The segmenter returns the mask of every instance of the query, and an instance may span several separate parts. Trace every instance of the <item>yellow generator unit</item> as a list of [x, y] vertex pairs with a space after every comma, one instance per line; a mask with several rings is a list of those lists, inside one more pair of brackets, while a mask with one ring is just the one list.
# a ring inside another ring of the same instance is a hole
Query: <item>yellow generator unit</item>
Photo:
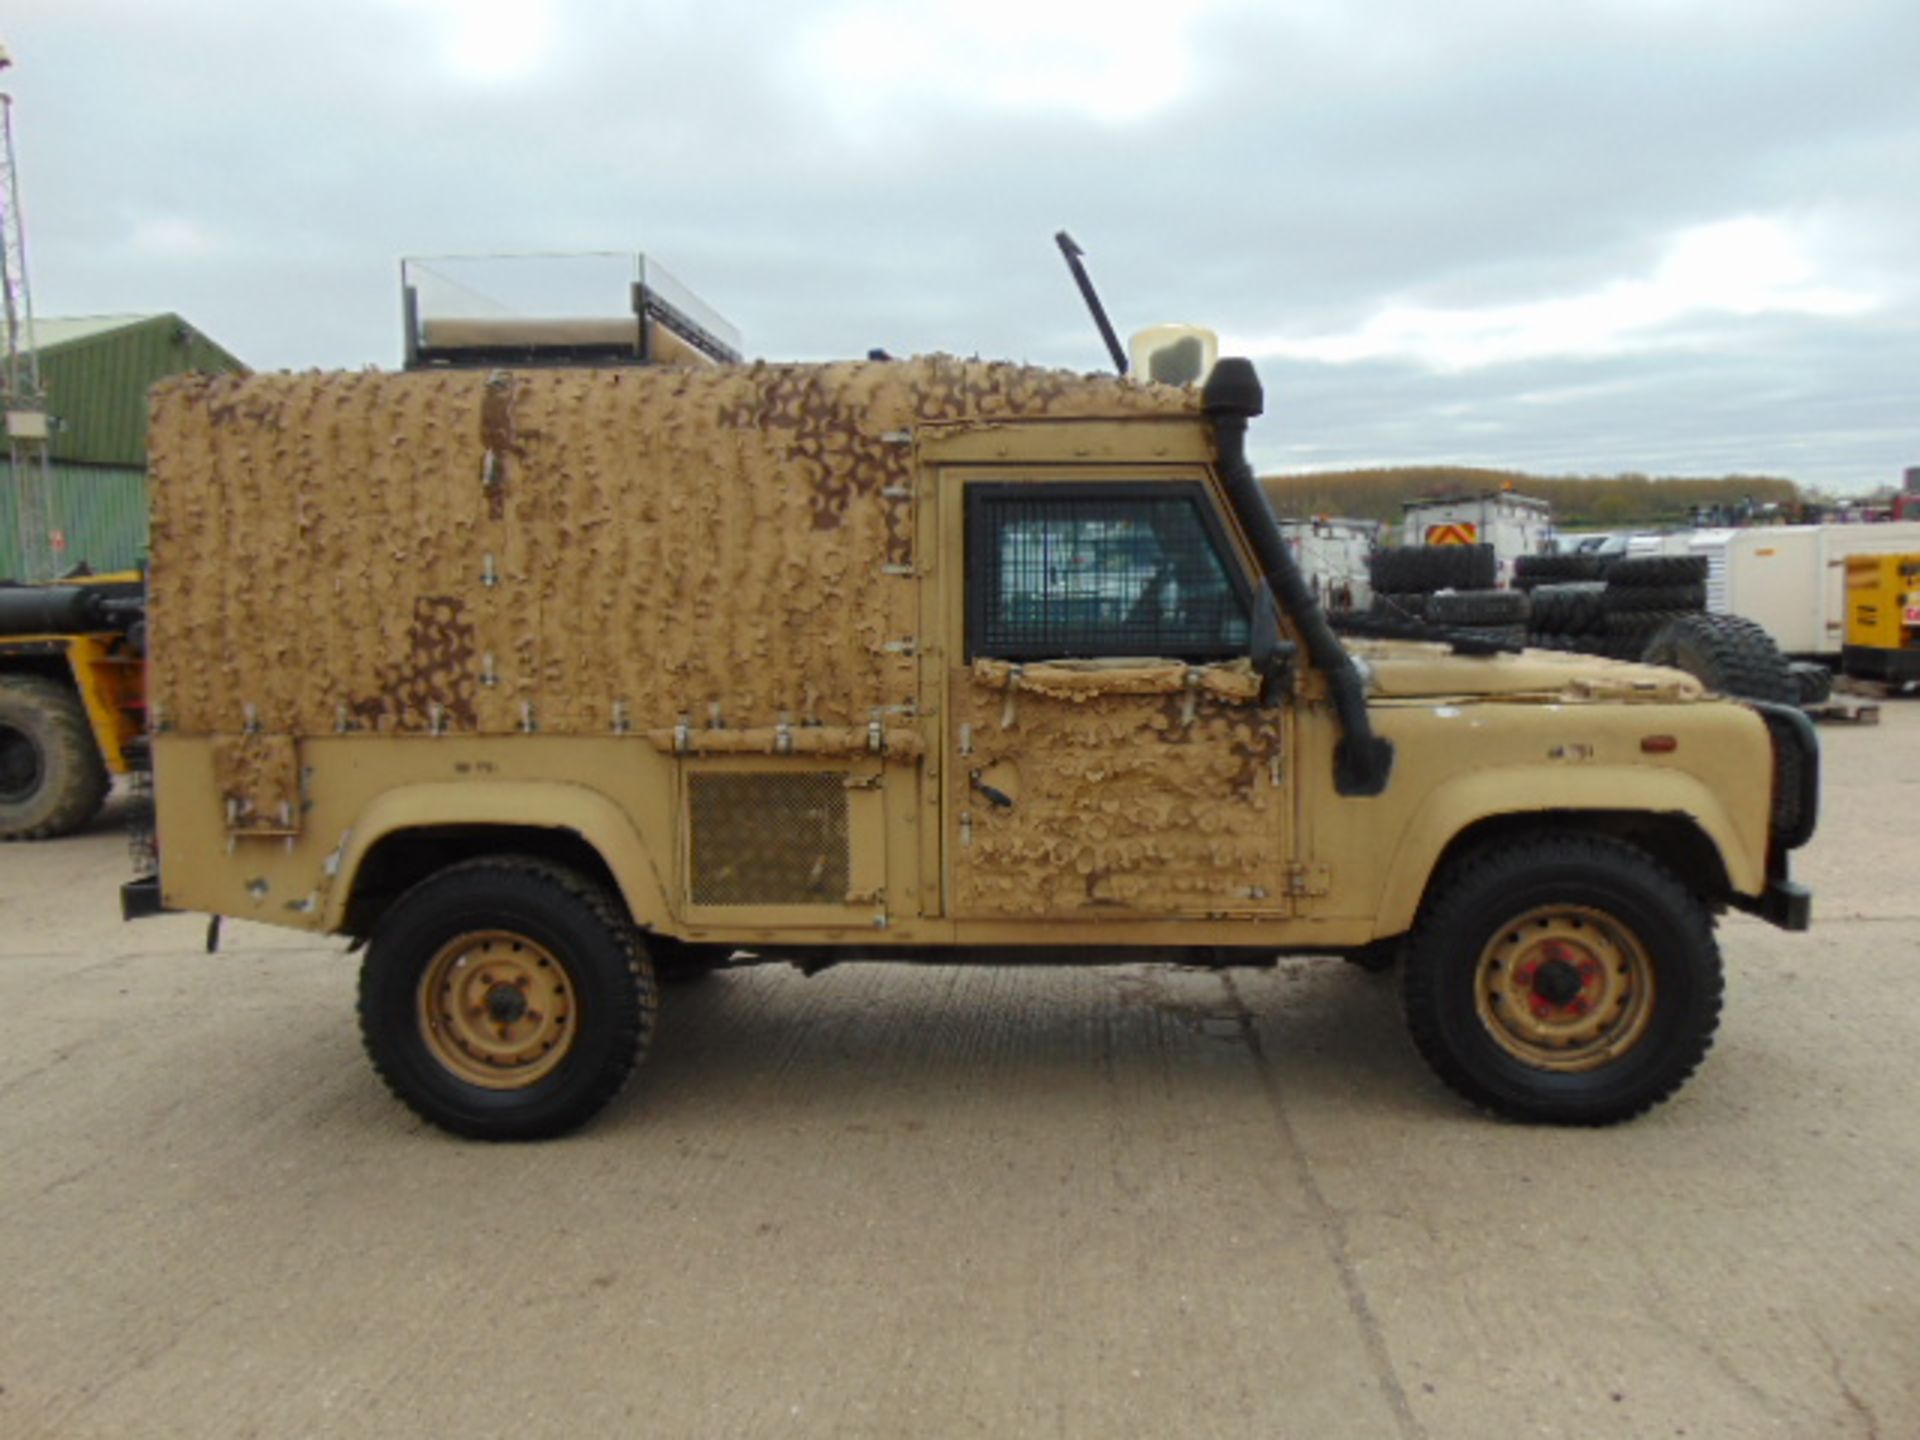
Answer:
[[1845, 674], [1900, 684], [1920, 679], [1920, 553], [1852, 556], [1846, 558], [1846, 616], [1842, 666]]

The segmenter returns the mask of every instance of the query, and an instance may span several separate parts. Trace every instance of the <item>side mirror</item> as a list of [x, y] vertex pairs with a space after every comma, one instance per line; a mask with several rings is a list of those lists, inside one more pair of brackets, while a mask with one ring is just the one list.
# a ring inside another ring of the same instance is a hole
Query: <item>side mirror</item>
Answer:
[[1276, 708], [1282, 701], [1288, 687], [1287, 682], [1298, 647], [1294, 642], [1284, 639], [1280, 628], [1278, 608], [1270, 587], [1263, 582], [1256, 593], [1251, 623], [1250, 658], [1254, 670], [1261, 682], [1259, 702], [1262, 709]]

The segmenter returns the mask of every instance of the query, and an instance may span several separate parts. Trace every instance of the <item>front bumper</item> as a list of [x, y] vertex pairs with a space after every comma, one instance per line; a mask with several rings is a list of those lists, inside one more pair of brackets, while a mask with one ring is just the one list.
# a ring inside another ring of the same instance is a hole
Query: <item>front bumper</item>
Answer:
[[1818, 736], [1809, 717], [1797, 707], [1763, 702], [1749, 702], [1766, 724], [1774, 752], [1766, 885], [1757, 896], [1734, 896], [1735, 906], [1784, 929], [1802, 932], [1811, 926], [1811, 892], [1789, 878], [1789, 852], [1806, 844], [1816, 829], [1819, 807], [1820, 773]]
[[1758, 896], [1735, 895], [1732, 900], [1736, 907], [1787, 931], [1807, 931], [1811, 926], [1811, 891], [1805, 886], [1781, 877], [1771, 878]]

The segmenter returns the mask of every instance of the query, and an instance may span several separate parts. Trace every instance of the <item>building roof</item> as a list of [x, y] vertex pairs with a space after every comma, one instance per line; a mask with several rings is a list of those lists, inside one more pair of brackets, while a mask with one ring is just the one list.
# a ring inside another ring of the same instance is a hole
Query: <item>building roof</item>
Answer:
[[124, 314], [74, 317], [36, 317], [33, 323], [33, 338], [36, 348], [43, 352], [50, 349], [163, 318], [162, 313], [144, 314]]
[[50, 457], [54, 462], [135, 467], [144, 466], [148, 387], [160, 378], [185, 372], [223, 373], [246, 370], [242, 362], [172, 312], [36, 318], [34, 329], [41, 377], [52, 427]]

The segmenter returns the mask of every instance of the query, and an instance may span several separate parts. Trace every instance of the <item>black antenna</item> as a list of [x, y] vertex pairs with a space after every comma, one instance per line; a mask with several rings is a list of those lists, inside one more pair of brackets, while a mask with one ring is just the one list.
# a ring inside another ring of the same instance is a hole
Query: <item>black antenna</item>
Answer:
[[1065, 230], [1056, 233], [1056, 242], [1073, 276], [1106, 345], [1118, 374], [1124, 376], [1128, 370], [1127, 358], [1082, 261], [1084, 252]]

